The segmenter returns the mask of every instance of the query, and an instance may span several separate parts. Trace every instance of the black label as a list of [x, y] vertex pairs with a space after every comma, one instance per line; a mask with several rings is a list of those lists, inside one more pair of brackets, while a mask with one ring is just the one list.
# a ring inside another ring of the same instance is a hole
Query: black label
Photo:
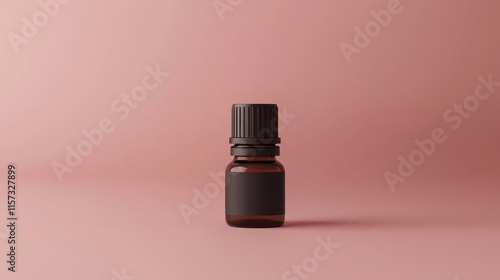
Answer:
[[226, 172], [225, 183], [226, 183], [225, 192], [225, 208], [226, 214], [233, 215], [281, 215], [285, 213], [285, 176], [284, 172]]

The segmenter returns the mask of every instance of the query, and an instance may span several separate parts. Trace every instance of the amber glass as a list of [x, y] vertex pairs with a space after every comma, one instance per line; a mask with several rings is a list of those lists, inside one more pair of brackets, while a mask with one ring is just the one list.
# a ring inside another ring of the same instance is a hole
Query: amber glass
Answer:
[[[226, 169], [226, 172], [285, 172], [283, 165], [274, 156], [256, 157], [235, 156], [233, 161], [229, 163]], [[231, 215], [226, 214], [226, 221], [228, 225], [236, 227], [278, 227], [283, 225], [285, 217], [285, 215], [261, 215], [253, 216]]]

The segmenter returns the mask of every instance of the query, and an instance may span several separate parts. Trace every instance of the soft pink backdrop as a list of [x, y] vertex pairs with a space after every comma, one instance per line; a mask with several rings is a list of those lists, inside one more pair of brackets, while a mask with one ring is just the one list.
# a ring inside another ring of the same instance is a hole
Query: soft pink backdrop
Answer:
[[[243, 1], [219, 17], [211, 1], [70, 1], [15, 54], [6, 34], [21, 32], [23, 17], [31, 18], [40, 8], [38, 2], [7, 1], [0, 2], [0, 63], [0, 179], [5, 183], [7, 163], [14, 162], [19, 170], [19, 273], [9, 273], [1, 256], [0, 274], [3, 279], [117, 279], [111, 271], [125, 269], [137, 279], [281, 279], [283, 272], [312, 254], [318, 237], [330, 235], [342, 246], [312, 273], [309, 279], [498, 279], [500, 252], [500, 146], [500, 86], [455, 132], [442, 118], [444, 112], [474, 92], [480, 75], [500, 82], [500, 1], [401, 1], [402, 12], [392, 16], [391, 23], [348, 63], [339, 46], [342, 41], [353, 45], [354, 29], [374, 19], [369, 11], [385, 9], [390, 1]], [[182, 203], [192, 205], [193, 187], [200, 190], [213, 180], [209, 174], [222, 171], [229, 160], [230, 104], [246, 102], [275, 103], [294, 116], [282, 129], [282, 161], [287, 169], [287, 226], [277, 229], [253, 230], [226, 227], [223, 217], [223, 191], [186, 224], [177, 207]], [[430, 137], [433, 128], [444, 128], [449, 138], [393, 193], [382, 175], [387, 171], [396, 172], [399, 154], [406, 156], [417, 147], [412, 141]], [[102, 118], [110, 118], [117, 127], [60, 183], [50, 165], [55, 161], [64, 163], [67, 145], [74, 148], [83, 138], [82, 129], [95, 129]], [[157, 66], [171, 75], [122, 121], [110, 110], [112, 102], [141, 83], [147, 68]], [[0, 192], [0, 219], [6, 221], [6, 189]], [[7, 228], [0, 226], [0, 252], [3, 257], [7, 246], [4, 236]]]

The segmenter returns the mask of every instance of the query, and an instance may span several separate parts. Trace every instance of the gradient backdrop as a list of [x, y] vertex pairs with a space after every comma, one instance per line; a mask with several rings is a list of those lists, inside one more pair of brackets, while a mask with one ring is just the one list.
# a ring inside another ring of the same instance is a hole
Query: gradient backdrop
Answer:
[[[500, 278], [500, 130], [500, 1], [426, 1], [422, 0], [320, 1], [181, 0], [173, 1], [5, 1], [0, 2], [0, 183], [0, 279], [100, 280], [205, 279], [277, 279], [492, 280]], [[278, 103], [281, 113], [282, 161], [287, 171], [287, 221], [284, 227], [272, 229], [244, 229], [227, 227], [224, 220], [224, 197], [219, 176], [229, 161], [230, 111], [232, 103]], [[17, 166], [17, 273], [7, 272], [7, 166], [10, 162]], [[415, 141], [431, 138], [436, 128], [444, 140], [422, 158]], [[329, 239], [341, 245], [320, 262], [314, 258], [319, 239]], [[419, 165], [413, 170], [406, 165], [391, 189], [384, 174], [397, 174], [401, 159], [409, 160], [411, 154]], [[82, 130], [95, 132], [103, 121], [106, 130], [90, 147]], [[66, 156], [78, 147], [87, 154], [67, 165]], [[67, 166], [59, 179], [53, 166]], [[186, 220], [179, 209], [192, 209]], [[293, 274], [294, 264], [303, 274]]]

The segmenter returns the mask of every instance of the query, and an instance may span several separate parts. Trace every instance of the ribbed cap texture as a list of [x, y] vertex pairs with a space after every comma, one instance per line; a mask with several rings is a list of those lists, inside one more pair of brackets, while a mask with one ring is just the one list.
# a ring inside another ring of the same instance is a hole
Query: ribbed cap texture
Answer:
[[231, 142], [237, 144], [258, 144], [248, 140], [257, 138], [261, 140], [262, 143], [271, 144], [279, 143], [278, 128], [278, 108], [276, 104], [234, 104], [232, 108], [232, 119]]

